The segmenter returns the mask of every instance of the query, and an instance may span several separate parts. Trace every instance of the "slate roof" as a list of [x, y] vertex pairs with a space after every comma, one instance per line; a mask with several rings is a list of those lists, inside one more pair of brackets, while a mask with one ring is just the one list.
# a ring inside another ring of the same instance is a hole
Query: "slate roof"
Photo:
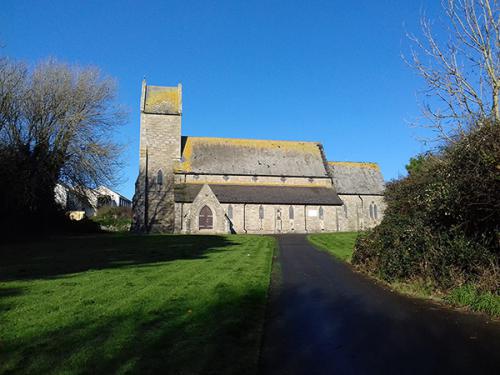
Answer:
[[185, 173], [244, 175], [291, 176], [312, 177], [328, 177], [327, 169], [322, 147], [319, 143], [311, 142], [260, 140], [224, 138], [191, 137], [182, 137], [182, 157], [176, 172]]
[[[218, 199], [220, 203], [238, 203], [261, 204], [295, 204], [318, 205], [342, 205], [342, 202], [336, 193], [334, 189], [322, 187], [311, 187], [273, 186], [214, 184], [208, 184]], [[175, 202], [180, 202], [188, 203], [193, 201], [201, 189], [204, 184], [178, 184], [174, 186]]]
[[328, 162], [330, 170], [337, 193], [342, 194], [359, 194], [382, 195], [384, 190], [384, 181], [379, 166], [375, 163], [343, 162]]

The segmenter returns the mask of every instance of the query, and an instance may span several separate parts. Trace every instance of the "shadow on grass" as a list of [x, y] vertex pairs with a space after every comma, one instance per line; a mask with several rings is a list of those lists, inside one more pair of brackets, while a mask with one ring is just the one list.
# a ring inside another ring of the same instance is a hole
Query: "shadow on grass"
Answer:
[[266, 295], [265, 288], [236, 289], [226, 284], [215, 291], [216, 296], [209, 303], [193, 308], [189, 299], [174, 302], [166, 302], [155, 309], [136, 309], [125, 314], [118, 310], [112, 316], [93, 317], [38, 335], [16, 338], [0, 352], [0, 372], [17, 373], [94, 373], [98, 374], [125, 373], [214, 374], [255, 374], [257, 367], [257, 355]]
[[204, 258], [206, 253], [222, 251], [224, 247], [234, 245], [235, 242], [227, 237], [220, 236], [158, 235], [141, 236], [127, 235], [88, 235], [90, 236], [62, 237], [42, 240], [38, 242], [20, 243], [0, 246], [0, 255], [2, 259], [0, 266], [0, 281], [26, 280], [59, 276], [91, 270], [96, 270], [146, 264], [169, 261], [180, 259], [189, 259]]

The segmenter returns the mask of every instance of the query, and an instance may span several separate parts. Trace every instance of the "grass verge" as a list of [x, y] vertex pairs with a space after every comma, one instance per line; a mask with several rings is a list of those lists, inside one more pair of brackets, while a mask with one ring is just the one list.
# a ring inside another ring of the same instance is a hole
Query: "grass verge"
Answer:
[[355, 243], [358, 233], [356, 232], [343, 232], [337, 233], [314, 234], [308, 235], [308, 240], [317, 247], [328, 252], [339, 259], [348, 263], [352, 262], [351, 261]]
[[[373, 274], [368, 275], [387, 285], [394, 290], [401, 293], [415, 297], [424, 298], [446, 303], [458, 307], [463, 307], [472, 311], [479, 312], [483, 312], [493, 317], [500, 317], [500, 296], [494, 294], [489, 292], [485, 293], [479, 291], [472, 285], [467, 284], [446, 293], [436, 291], [430, 283], [421, 280], [401, 281], [396, 281], [389, 283], [385, 281]], [[312, 234], [308, 236], [308, 240], [316, 247], [328, 252], [339, 259], [348, 263], [351, 263], [352, 256], [357, 235], [357, 232], [343, 232], [341, 233], [332, 233]]]
[[155, 236], [99, 235], [56, 239], [0, 247], [2, 258], [0, 265], [0, 373], [165, 373], [180, 374], [215, 373], [256, 373], [275, 240], [260, 236]]
[[489, 292], [486, 293], [478, 291], [473, 285], [465, 285], [452, 290], [444, 299], [449, 303], [456, 306], [466, 307], [474, 311], [484, 312], [492, 316], [500, 317], [500, 297]]

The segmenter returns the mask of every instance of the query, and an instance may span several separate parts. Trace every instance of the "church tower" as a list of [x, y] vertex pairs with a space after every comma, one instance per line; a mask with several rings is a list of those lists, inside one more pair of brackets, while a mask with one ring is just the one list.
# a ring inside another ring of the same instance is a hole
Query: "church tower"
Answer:
[[182, 107], [182, 88], [181, 84], [175, 87], [148, 86], [143, 79], [140, 106], [140, 141], [139, 164], [139, 175], [136, 182], [135, 193], [133, 201], [134, 213], [132, 229], [137, 232], [174, 232], [174, 198], [173, 194], [174, 174], [174, 164], [181, 159], [181, 129]]

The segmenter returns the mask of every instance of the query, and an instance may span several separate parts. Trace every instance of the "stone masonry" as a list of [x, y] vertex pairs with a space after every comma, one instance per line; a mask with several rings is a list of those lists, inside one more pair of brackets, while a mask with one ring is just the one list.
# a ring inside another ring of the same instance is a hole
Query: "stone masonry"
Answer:
[[[148, 86], [143, 82], [141, 96], [139, 171], [133, 203], [134, 214], [133, 229], [138, 232], [185, 233], [302, 233], [348, 231], [358, 231], [376, 226], [382, 220], [385, 207], [383, 196], [384, 182], [377, 164], [371, 163], [328, 162], [321, 144], [312, 142], [275, 141], [181, 136], [182, 102], [181, 84], [175, 87]], [[200, 225], [202, 209], [210, 213], [211, 229]]]
[[133, 222], [133, 230], [140, 232], [172, 232], [174, 228], [174, 197], [173, 193], [174, 177], [173, 171], [174, 163], [179, 161], [180, 157], [182, 109], [182, 90], [181, 85], [174, 87], [159, 87], [149, 86], [143, 81], [142, 87], [140, 121], [139, 175], [136, 184], [136, 190], [133, 202], [134, 217]]

